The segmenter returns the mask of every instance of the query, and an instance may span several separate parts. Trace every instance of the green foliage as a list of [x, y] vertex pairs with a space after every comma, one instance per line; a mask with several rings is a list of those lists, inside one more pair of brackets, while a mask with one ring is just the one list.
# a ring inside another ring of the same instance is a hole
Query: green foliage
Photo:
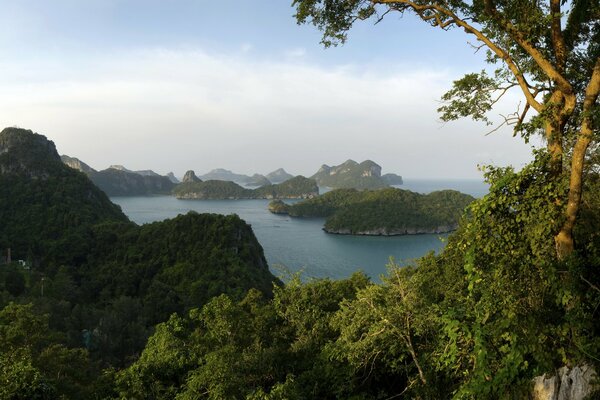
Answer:
[[401, 189], [389, 188], [373, 191], [360, 191], [353, 189], [340, 189], [329, 192], [321, 196], [291, 205], [273, 202], [269, 206], [269, 211], [277, 213], [286, 213], [295, 217], [326, 217], [325, 230], [329, 232], [355, 234], [397, 234], [435, 232], [445, 232], [455, 229], [462, 213], [466, 206], [474, 199], [470, 196], [453, 190], [439, 191], [424, 195]]
[[35, 314], [31, 305], [18, 305], [11, 303], [0, 311], [0, 383], [0, 398], [15, 399], [48, 399], [57, 398], [58, 394], [72, 398], [89, 398], [93, 380], [93, 365], [89, 362], [86, 351], [79, 349], [68, 349], [59, 342], [60, 336], [50, 331], [47, 318]]
[[217, 296], [200, 310], [192, 310], [186, 319], [173, 315], [167, 323], [160, 324], [138, 361], [118, 375], [117, 383], [121, 397], [139, 397], [191, 399], [200, 397], [212, 399], [233, 398], [273, 399], [280, 398], [318, 398], [351, 397], [353, 390], [348, 384], [353, 379], [347, 366], [329, 360], [327, 345], [337, 338], [337, 330], [328, 323], [343, 300], [354, 298], [356, 291], [368, 285], [368, 280], [362, 275], [355, 275], [350, 280], [338, 281], [320, 280], [303, 285], [297, 277], [287, 285], [275, 289], [275, 298], [268, 302], [256, 291], [250, 291], [242, 301], [236, 303], [228, 296]]

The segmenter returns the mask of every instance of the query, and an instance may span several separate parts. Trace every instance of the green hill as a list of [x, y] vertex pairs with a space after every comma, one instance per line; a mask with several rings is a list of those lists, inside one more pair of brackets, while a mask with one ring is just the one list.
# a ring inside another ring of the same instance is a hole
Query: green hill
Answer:
[[394, 235], [449, 232], [456, 229], [459, 219], [467, 205], [475, 199], [471, 196], [452, 190], [439, 191], [424, 195], [406, 190], [387, 188], [389, 189], [359, 191], [354, 189], [340, 189], [329, 192], [321, 196], [291, 205], [276, 201], [269, 204], [269, 210], [274, 213], [285, 214], [295, 217], [322, 217], [327, 218], [323, 229], [330, 233], [365, 235]]

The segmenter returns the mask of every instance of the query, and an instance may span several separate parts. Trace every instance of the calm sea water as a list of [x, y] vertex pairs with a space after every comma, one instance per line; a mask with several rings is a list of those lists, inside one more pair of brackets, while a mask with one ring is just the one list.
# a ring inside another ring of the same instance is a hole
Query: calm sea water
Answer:
[[[322, 231], [324, 219], [301, 219], [272, 214], [267, 210], [268, 200], [181, 200], [168, 196], [155, 196], [151, 197], [115, 197], [110, 200], [121, 206], [125, 214], [136, 223], [141, 224], [162, 220], [186, 213], [191, 210], [201, 213], [236, 214], [249, 223], [262, 246], [271, 269], [278, 276], [284, 271], [294, 272], [302, 270], [304, 278], [316, 277], [345, 278], [360, 269], [377, 281], [380, 275], [386, 273], [386, 265], [393, 256], [397, 262], [405, 264], [431, 251], [438, 251], [443, 248], [445, 235], [420, 235], [385, 237], [370, 237], [335, 235], [328, 234]], [[410, 181], [401, 187], [422, 193], [445, 188], [457, 189], [480, 197], [487, 189], [481, 182], [464, 181], [467, 185], [449, 186], [448, 181]]]

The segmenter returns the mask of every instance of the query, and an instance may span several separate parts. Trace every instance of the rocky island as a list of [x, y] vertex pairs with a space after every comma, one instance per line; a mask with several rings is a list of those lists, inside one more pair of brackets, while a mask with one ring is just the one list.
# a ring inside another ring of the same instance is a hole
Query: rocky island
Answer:
[[322, 165], [318, 171], [311, 177], [316, 180], [318, 185], [328, 187], [335, 189], [350, 188], [362, 190], [367, 189], [378, 189], [388, 187], [391, 185], [398, 185], [402, 184], [402, 177], [395, 174], [389, 174], [381, 175], [381, 166], [371, 160], [367, 160], [360, 163], [353, 160], [348, 160], [340, 165], [334, 166]]
[[342, 189], [334, 190], [318, 197], [290, 205], [278, 200], [271, 202], [268, 207], [269, 211], [278, 214], [287, 214], [293, 217], [322, 217], [326, 219], [323, 229], [328, 233], [358, 235], [369, 235], [384, 236], [450, 232], [456, 229], [460, 218], [466, 206], [474, 200], [472, 196], [452, 190], [437, 191], [426, 195], [394, 188], [359, 191], [355, 189]]
[[302, 176], [298, 176], [279, 184], [273, 184], [267, 185], [254, 189], [245, 188], [231, 181], [211, 180], [198, 182], [190, 181], [179, 184], [173, 190], [173, 194], [179, 199], [211, 199], [215, 200], [228, 199], [234, 200], [243, 199], [309, 199], [318, 196], [318, 186], [314, 180]]

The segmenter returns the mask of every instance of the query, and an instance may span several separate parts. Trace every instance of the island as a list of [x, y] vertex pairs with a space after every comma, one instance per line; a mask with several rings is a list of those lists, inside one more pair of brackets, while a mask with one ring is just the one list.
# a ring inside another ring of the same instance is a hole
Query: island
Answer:
[[465, 208], [475, 199], [471, 196], [454, 190], [435, 191], [426, 195], [395, 188], [387, 188], [378, 190], [337, 189], [314, 198], [291, 205], [279, 200], [272, 201], [268, 207], [269, 211], [276, 214], [286, 214], [292, 217], [317, 217], [326, 218], [323, 230], [329, 233], [353, 235], [366, 235], [385, 236], [436, 233], [445, 233], [456, 230], [460, 218]]
[[318, 196], [319, 192], [315, 180], [301, 176], [297, 176], [282, 183], [266, 185], [255, 189], [251, 189], [245, 188], [231, 181], [212, 180], [197, 182], [185, 182], [178, 185], [173, 189], [173, 194], [179, 199], [208, 199], [217, 200], [228, 199], [232, 200], [247, 199], [309, 199]]
[[381, 175], [381, 166], [370, 160], [366, 160], [360, 163], [350, 159], [340, 165], [334, 166], [322, 165], [318, 171], [311, 177], [317, 181], [318, 186], [330, 187], [334, 189], [349, 188], [364, 190], [365, 189], [378, 189], [388, 187], [391, 185], [398, 185], [402, 184], [402, 177], [395, 174], [389, 174]]
[[77, 158], [63, 155], [59, 158], [66, 165], [85, 174], [92, 182], [109, 196], [140, 196], [164, 194], [169, 194], [175, 185], [173, 181], [173, 177], [163, 176], [151, 170], [132, 171], [121, 165], [112, 165], [105, 170], [97, 171]]

